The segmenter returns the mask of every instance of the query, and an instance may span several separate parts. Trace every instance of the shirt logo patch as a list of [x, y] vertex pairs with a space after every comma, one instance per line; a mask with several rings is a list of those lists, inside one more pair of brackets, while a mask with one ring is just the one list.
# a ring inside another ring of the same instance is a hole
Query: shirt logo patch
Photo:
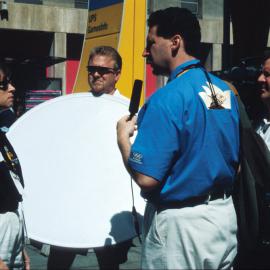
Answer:
[[136, 152], [132, 152], [130, 158], [130, 160], [136, 163], [141, 164], [142, 164], [143, 156], [141, 153]]
[[[220, 105], [226, 109], [231, 109], [231, 101], [230, 90], [227, 90], [223, 91], [218, 87], [215, 85], [213, 85], [214, 90], [216, 94], [217, 100], [218, 100]], [[199, 92], [199, 94], [208, 109], [209, 109], [212, 102], [211, 90], [210, 89], [208, 81], [207, 84], [209, 86], [202, 86], [202, 87], [204, 90], [204, 92]]]

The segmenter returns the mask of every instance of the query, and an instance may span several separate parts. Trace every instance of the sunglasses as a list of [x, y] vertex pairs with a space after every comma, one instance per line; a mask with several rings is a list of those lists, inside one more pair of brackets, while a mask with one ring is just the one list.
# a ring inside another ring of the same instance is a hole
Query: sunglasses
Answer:
[[262, 72], [264, 76], [265, 78], [266, 76], [266, 78], [270, 76], [270, 73], [264, 70]]
[[115, 69], [107, 67], [95, 66], [88, 66], [86, 67], [88, 72], [88, 73], [93, 74], [97, 72], [101, 75], [112, 73], [115, 73], [116, 71]]
[[0, 90], [6, 91], [8, 88], [8, 86], [11, 82], [11, 80], [7, 78], [5, 79], [4, 80], [0, 82]]

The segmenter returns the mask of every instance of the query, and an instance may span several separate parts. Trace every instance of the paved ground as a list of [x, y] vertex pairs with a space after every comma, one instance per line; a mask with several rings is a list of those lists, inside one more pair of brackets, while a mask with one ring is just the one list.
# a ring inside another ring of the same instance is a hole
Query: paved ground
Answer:
[[[74, 270], [77, 269], [108, 269], [112, 268], [109, 262], [112, 257], [115, 257], [115, 253], [110, 257], [102, 255], [106, 264], [105, 268], [100, 268], [97, 258], [96, 254], [93, 249], [89, 249], [87, 255], [81, 255], [77, 254], [74, 260], [70, 269]], [[40, 270], [47, 269], [47, 265], [48, 257], [42, 253], [44, 252], [44, 246], [42, 250], [40, 244], [31, 242], [31, 244], [28, 244], [26, 248], [31, 261], [31, 270]], [[140, 269], [140, 263], [141, 245], [138, 238], [134, 238], [131, 242], [131, 246], [128, 251], [127, 256], [127, 261], [124, 257], [125, 262], [124, 262], [119, 265], [119, 269]], [[55, 270], [60, 269], [64, 269], [67, 267], [53, 267]], [[123, 257], [122, 260], [123, 262]]]

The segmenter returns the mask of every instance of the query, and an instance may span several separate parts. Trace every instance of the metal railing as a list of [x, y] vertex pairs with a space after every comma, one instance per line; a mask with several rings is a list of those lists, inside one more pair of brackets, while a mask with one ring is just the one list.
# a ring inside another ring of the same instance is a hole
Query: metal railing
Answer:
[[88, 0], [14, 0], [15, 3], [17, 3], [33, 4], [42, 5], [57, 6], [79, 8], [87, 9], [88, 7]]

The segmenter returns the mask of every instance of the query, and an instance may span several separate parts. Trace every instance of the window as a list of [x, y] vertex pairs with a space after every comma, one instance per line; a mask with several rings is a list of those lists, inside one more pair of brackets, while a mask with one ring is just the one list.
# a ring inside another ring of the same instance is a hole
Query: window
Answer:
[[199, 18], [202, 18], [202, 0], [166, 0], [168, 1], [160, 0], [148, 0], [148, 14], [149, 14], [154, 11], [167, 8], [171, 6], [176, 6], [189, 9], [189, 10]]
[[34, 4], [43, 5], [41, 4], [53, 6], [51, 5], [59, 6], [72, 7], [86, 9], [88, 8], [88, 0], [14, 0], [15, 3], [19, 3]]
[[88, 0], [75, 0], [75, 8], [79, 8], [86, 9], [88, 8]]
[[189, 9], [189, 10], [199, 18], [203, 17], [202, 16], [202, 11], [201, 2], [203, 1], [199, 0], [181, 0], [181, 7]]
[[41, 5], [42, 4], [42, 0], [14, 0], [15, 3], [19, 3], [34, 4]]

